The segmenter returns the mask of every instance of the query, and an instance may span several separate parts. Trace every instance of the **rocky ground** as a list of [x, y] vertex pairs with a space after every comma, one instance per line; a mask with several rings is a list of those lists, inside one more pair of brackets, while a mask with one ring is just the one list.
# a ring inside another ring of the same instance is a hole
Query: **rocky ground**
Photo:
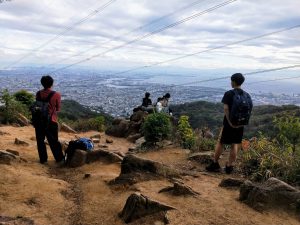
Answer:
[[[293, 225], [300, 224], [299, 218], [293, 213], [279, 209], [268, 210], [264, 212], [258, 212], [238, 200], [239, 196], [239, 190], [219, 187], [221, 180], [232, 176], [240, 178], [238, 175], [212, 174], [204, 172], [204, 166], [187, 159], [189, 151], [170, 146], [156, 151], [140, 153], [136, 155], [143, 158], [161, 162], [175, 169], [187, 172], [178, 178], [174, 179], [159, 177], [129, 185], [108, 185], [109, 182], [119, 176], [121, 169], [121, 163], [110, 163], [106, 161], [98, 161], [75, 168], [61, 168], [56, 165], [49, 149], [49, 162], [46, 166], [39, 164], [34, 136], [34, 131], [32, 127], [18, 127], [2, 126], [0, 130], [0, 150], [13, 150], [18, 152], [20, 156], [10, 162], [0, 164], [0, 224], [73, 225], [112, 225], [125, 224], [118, 215], [122, 210], [128, 197], [132, 194], [138, 192], [152, 199], [176, 208], [167, 212], [166, 216], [169, 224], [184, 225], [248, 225], [252, 224], [259, 225]], [[122, 138], [111, 138], [114, 143], [106, 144], [106, 134], [101, 134], [100, 145], [110, 151], [116, 151], [126, 153], [133, 144]], [[162, 189], [172, 185], [176, 181], [186, 184], [198, 194], [194, 196], [176, 196], [169, 192], [158, 192]], [[163, 224], [168, 223], [155, 216], [149, 216], [136, 220], [130, 224]], [[59, 136], [62, 141], [68, 141], [75, 138], [75, 134], [61, 132]], [[81, 137], [89, 137], [97, 132], [76, 134]], [[15, 138], [27, 142], [15, 144]]]

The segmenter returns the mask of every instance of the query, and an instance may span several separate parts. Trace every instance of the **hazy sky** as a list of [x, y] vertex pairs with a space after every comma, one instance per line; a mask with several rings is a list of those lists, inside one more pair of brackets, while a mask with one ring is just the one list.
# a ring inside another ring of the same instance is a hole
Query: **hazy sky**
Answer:
[[[178, 57], [183, 55], [200, 51], [300, 24], [300, 0], [238, 0], [223, 7], [211, 12], [164, 31], [103, 55], [101, 53], [188, 17], [211, 8], [226, 1], [216, 0], [159, 0], [117, 0], [113, 1], [105, 0], [13, 0], [1, 2], [0, 7], [0, 69], [10, 65], [16, 66], [33, 65], [54, 65], [59, 67], [58, 63], [68, 65], [98, 54], [102, 55], [80, 65], [104, 68], [128, 68], [145, 65]], [[300, 64], [300, 26], [299, 28], [237, 45], [201, 54], [165, 64], [161, 66], [201, 69], [224, 69], [253, 70]], [[95, 11], [107, 3], [112, 3], [102, 10]], [[146, 27], [140, 27], [154, 20], [158, 21]], [[166, 16], [159, 20], [162, 16]]]

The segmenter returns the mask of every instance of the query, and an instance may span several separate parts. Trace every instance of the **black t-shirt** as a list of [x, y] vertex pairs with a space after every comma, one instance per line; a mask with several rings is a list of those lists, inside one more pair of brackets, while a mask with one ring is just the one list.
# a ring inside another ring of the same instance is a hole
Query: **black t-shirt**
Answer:
[[152, 103], [151, 99], [147, 98], [143, 98], [142, 106], [147, 107], [150, 105], [152, 105]]
[[[228, 90], [230, 91], [225, 92], [224, 97], [223, 95], [222, 102], [223, 104], [227, 104], [229, 108], [229, 112], [231, 112], [231, 110], [233, 102], [234, 92], [233, 90]], [[224, 116], [223, 125], [226, 126], [230, 126], [226, 118], [226, 116]], [[243, 91], [242, 89], [235, 89], [237, 90], [240, 95]]]

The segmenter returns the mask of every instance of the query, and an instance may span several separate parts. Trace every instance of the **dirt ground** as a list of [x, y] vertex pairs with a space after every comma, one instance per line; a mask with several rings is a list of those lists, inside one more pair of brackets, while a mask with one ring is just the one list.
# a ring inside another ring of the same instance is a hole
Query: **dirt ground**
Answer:
[[[171, 166], [193, 170], [197, 176], [185, 176], [181, 179], [201, 195], [197, 197], [174, 197], [167, 193], [157, 193], [160, 189], [171, 185], [170, 180], [164, 179], [142, 182], [130, 187], [123, 187], [117, 188], [109, 186], [107, 182], [118, 176], [120, 172], [120, 164], [116, 163], [110, 164], [103, 162], [97, 162], [85, 165], [79, 168], [59, 168], [55, 163], [48, 147], [49, 162], [47, 166], [39, 164], [34, 135], [33, 127], [21, 127], [2, 126], [0, 130], [0, 150], [10, 149], [18, 151], [27, 162], [16, 162], [10, 165], [0, 164], [1, 175], [0, 180], [0, 216], [19, 217], [24, 217], [32, 219], [36, 225], [117, 225], [126, 224], [118, 217], [129, 195], [137, 191], [149, 197], [175, 207], [177, 210], [169, 211], [167, 215], [172, 225], [276, 225], [295, 225], [300, 223], [296, 216], [283, 211], [271, 211], [260, 213], [250, 208], [246, 205], [238, 201], [239, 191], [225, 189], [218, 186], [223, 177], [229, 177], [224, 174], [210, 174], [203, 172], [203, 168], [197, 167], [187, 160], [188, 150], [171, 147], [165, 149], [139, 154], [141, 157], [162, 162]], [[110, 144], [105, 143], [106, 138], [105, 134], [101, 134], [101, 145], [108, 145], [108, 149], [125, 152], [133, 145], [124, 139], [113, 138], [114, 142]], [[131, 223], [135, 225], [142, 224], [164, 224], [146, 217]], [[69, 141], [75, 138], [75, 134], [59, 133], [61, 141]], [[30, 144], [27, 146], [15, 145], [14, 141], [16, 137]], [[79, 133], [78, 136], [88, 137], [98, 132]], [[85, 174], [90, 174], [90, 178], [84, 178]]]

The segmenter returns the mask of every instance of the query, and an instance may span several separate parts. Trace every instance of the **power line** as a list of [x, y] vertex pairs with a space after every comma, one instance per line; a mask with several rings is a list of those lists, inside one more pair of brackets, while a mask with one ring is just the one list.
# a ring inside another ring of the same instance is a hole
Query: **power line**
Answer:
[[124, 74], [130, 72], [136, 71], [142, 69], [148, 68], [166, 63], [176, 61], [182, 59], [200, 54], [205, 53], [219, 49], [221, 49], [227, 47], [228, 47], [250, 41], [264, 37], [265, 37], [280, 33], [290, 30], [295, 29], [300, 27], [300, 24], [297, 25], [279, 30], [271, 32], [256, 36], [233, 42], [204, 50], [193, 53], [188, 54], [184, 55], [178, 57], [163, 61], [143, 66], [138, 67], [131, 69], [119, 72], [110, 75], [117, 75]]
[[144, 39], [166, 30], [179, 25], [188, 21], [196, 18], [200, 16], [211, 12], [215, 10], [220, 8], [237, 1], [238, 0], [230, 0], [225, 2], [224, 2], [208, 9], [198, 13], [192, 15], [176, 22], [163, 27], [139, 37], [127, 42], [123, 44], [107, 50], [101, 53], [92, 56], [74, 63], [55, 70], [48, 73], [50, 73], [50, 74], [63, 70], [82, 63], [85, 62], [92, 60], [94, 58], [105, 55], [105, 54], [119, 49]]
[[[203, 2], [208, 1], [206, 0], [200, 0], [193, 2], [173, 12], [167, 14], [156, 19], [151, 21], [148, 23], [142, 26], [137, 27], [133, 29], [128, 32], [118, 36], [115, 36], [111, 38], [100, 45], [105, 45], [115, 40], [120, 40], [122, 36], [123, 37], [126, 36], [139, 30], [141, 30], [160, 21], [176, 14], [179, 12], [183, 11], [194, 6], [198, 5]], [[59, 63], [65, 62], [66, 61], [70, 59], [75, 57], [80, 56], [96, 48], [99, 45], [97, 45], [83, 51], [66, 58], [61, 60], [56, 61], [56, 62], [49, 65], [49, 66], [53, 66]]]
[[250, 85], [260, 83], [264, 83], [278, 81], [284, 80], [299, 79], [300, 77], [300, 76], [293, 76], [295, 77], [290, 77], [278, 78], [265, 80], [253, 82], [248, 83], [247, 85]]
[[[244, 73], [245, 76], [256, 75], [256, 74], [267, 73], [271, 72], [284, 70], [289, 69], [300, 67], [300, 64], [295, 64], [297, 65], [294, 65], [282, 67], [275, 68], [262, 70], [256, 71], [254, 72]], [[207, 79], [196, 81], [174, 85], [172, 86], [182, 86], [194, 84], [198, 83], [202, 83], [214, 81], [226, 79], [230, 78], [232, 76], [223, 76], [215, 78]], [[254, 83], [256, 83], [255, 81]], [[250, 84], [249, 82], [248, 84]]]
[[111, 0], [94, 10], [86, 16], [78, 21], [72, 25], [67, 27], [61, 32], [55, 35], [55, 36], [39, 46], [27, 54], [21, 57], [21, 58], [9, 65], [4, 68], [5, 69], [9, 68], [17, 64], [22, 61], [26, 58], [30, 56], [34, 53], [38, 51], [46, 46], [55, 40], [61, 37], [67, 33], [68, 32], [72, 30], [77, 26], [83, 23], [93, 16], [101, 12], [110, 5], [114, 3], [114, 2], [118, 0]]

